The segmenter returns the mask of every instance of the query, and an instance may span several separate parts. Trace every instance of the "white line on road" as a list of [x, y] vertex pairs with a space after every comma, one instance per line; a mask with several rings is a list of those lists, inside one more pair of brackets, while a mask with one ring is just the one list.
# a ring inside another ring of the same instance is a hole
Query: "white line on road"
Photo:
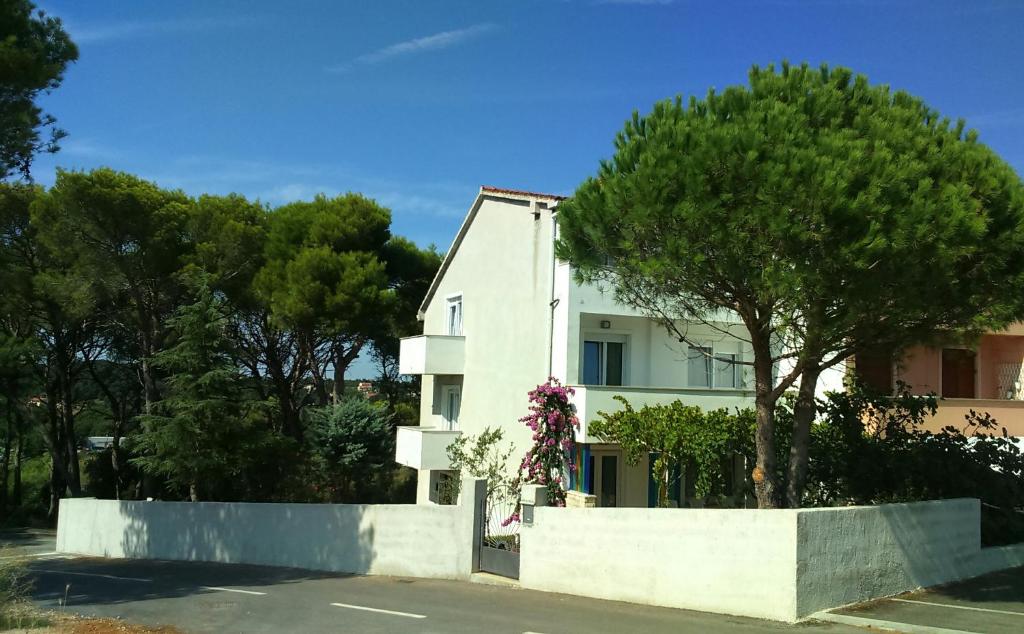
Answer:
[[951, 604], [904, 599], [893, 598], [889, 600], [898, 602], [925, 605], [974, 611], [1013, 615], [1024, 617], [1024, 612], [974, 607]]
[[331, 603], [332, 606], [379, 613], [401, 616], [411, 618], [422, 619], [426, 618], [426, 615], [416, 614], [362, 606], [340, 603]]
[[879, 630], [912, 634], [980, 634], [972, 631], [947, 629], [938, 627], [924, 626], [893, 621], [842, 614], [823, 611], [811, 615], [812, 619], [874, 630]]
[[31, 572], [35, 573], [54, 574], [59, 574], [77, 576], [94, 577], [128, 581], [151, 583], [153, 579], [124, 577], [105, 574], [76, 572], [56, 570], [31, 569]]
[[200, 586], [200, 588], [208, 590], [230, 592], [252, 595], [264, 596], [268, 593], [262, 592], [245, 590], [230, 588], [222, 587], [204, 586]]

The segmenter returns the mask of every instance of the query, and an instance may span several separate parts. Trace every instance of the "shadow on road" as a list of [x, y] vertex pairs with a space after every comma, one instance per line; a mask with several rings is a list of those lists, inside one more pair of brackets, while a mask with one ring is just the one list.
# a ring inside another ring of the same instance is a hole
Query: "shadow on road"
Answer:
[[943, 596], [973, 602], [1019, 602], [1024, 601], [1024, 567], [1020, 567], [991, 573], [977, 578], [936, 587], [931, 589], [932, 593]]
[[67, 594], [72, 608], [76, 600], [93, 605], [130, 603], [149, 600], [192, 596], [215, 591], [203, 587], [229, 587], [259, 592], [259, 588], [320, 579], [350, 577], [350, 575], [285, 568], [187, 562], [112, 560], [86, 558], [82, 559], [45, 559], [32, 561], [29, 566], [35, 580], [33, 599], [40, 602], [55, 601]]

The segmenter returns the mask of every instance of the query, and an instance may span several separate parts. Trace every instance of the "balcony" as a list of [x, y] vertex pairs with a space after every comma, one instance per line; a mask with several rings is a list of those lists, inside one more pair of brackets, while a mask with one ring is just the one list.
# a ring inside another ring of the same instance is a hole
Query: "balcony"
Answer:
[[753, 390], [718, 388], [669, 388], [622, 386], [592, 386], [572, 386], [575, 391], [572, 401], [576, 408], [580, 426], [577, 438], [582, 443], [599, 443], [603, 441], [589, 434], [589, 423], [599, 418], [598, 411], [611, 413], [622, 409], [622, 404], [612, 398], [617, 395], [624, 397], [635, 410], [647, 405], [655, 405], [668, 404], [678, 400], [687, 405], [695, 405], [707, 410], [722, 408], [728, 409], [753, 407]]
[[946, 398], [938, 400], [938, 407], [935, 415], [925, 420], [924, 428], [936, 433], [948, 425], [960, 429], [964, 428], [966, 418], [970, 411], [989, 414], [998, 422], [997, 429], [989, 431], [999, 436], [1005, 427], [1008, 436], [1024, 437], [1024, 400], [1000, 399], [968, 399]]
[[465, 336], [420, 335], [401, 339], [400, 346], [399, 373], [403, 374], [422, 375], [463, 375], [465, 359]]
[[398, 426], [397, 431], [395, 458], [397, 463], [419, 470], [451, 470], [451, 464], [447, 452], [447, 448], [462, 432], [429, 427], [411, 426]]

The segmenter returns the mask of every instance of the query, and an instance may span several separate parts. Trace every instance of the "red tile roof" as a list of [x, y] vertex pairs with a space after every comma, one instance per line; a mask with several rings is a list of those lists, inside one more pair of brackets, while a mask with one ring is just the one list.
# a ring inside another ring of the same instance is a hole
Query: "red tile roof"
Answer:
[[566, 199], [566, 196], [557, 195], [534, 192], [489, 186], [481, 186], [482, 191], [503, 194], [558, 200], [562, 200]]

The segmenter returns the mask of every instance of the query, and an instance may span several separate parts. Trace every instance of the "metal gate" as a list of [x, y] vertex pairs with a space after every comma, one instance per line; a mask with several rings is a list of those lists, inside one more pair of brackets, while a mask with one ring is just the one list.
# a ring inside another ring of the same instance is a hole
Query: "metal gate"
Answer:
[[480, 569], [485, 572], [518, 579], [520, 567], [520, 523], [517, 513], [519, 502], [519, 493], [517, 488], [503, 485], [489, 492], [483, 501], [480, 552]]

